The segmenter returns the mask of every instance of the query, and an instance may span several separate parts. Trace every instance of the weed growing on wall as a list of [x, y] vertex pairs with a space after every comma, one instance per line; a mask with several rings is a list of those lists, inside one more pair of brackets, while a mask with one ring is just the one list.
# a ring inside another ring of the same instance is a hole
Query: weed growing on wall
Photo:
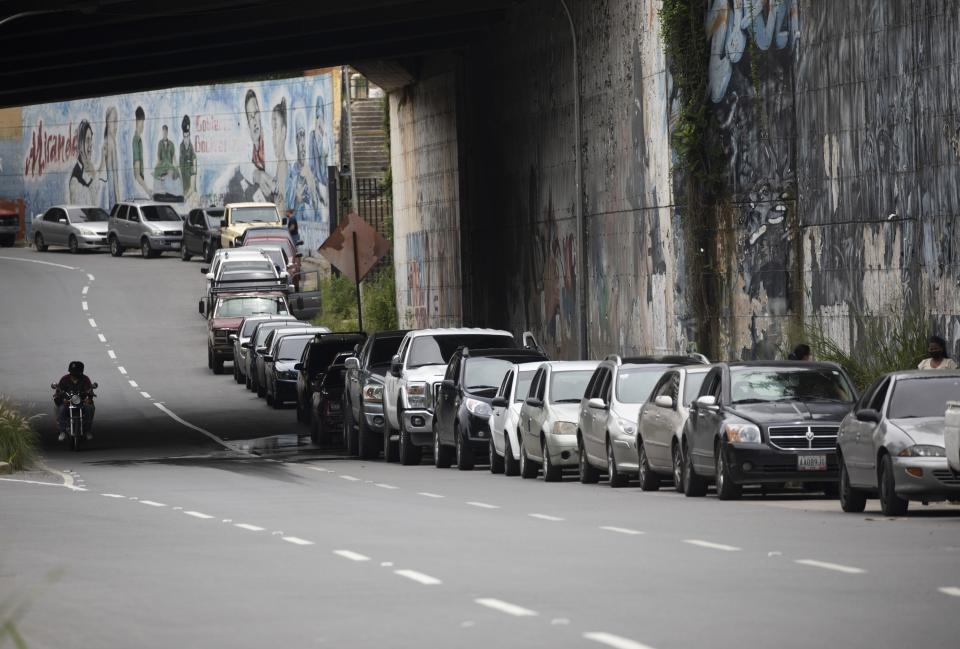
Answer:
[[9, 463], [15, 471], [21, 471], [30, 467], [37, 457], [38, 434], [33, 425], [32, 418], [26, 416], [10, 402], [4, 398], [0, 398], [0, 461]]
[[[395, 282], [393, 266], [385, 266], [363, 282], [363, 305], [364, 329], [368, 332], [397, 329], [397, 315], [395, 295]], [[332, 276], [321, 280], [322, 312], [312, 320], [315, 325], [328, 327], [333, 331], [356, 331], [358, 327], [356, 308], [356, 287], [350, 279], [342, 275]]]

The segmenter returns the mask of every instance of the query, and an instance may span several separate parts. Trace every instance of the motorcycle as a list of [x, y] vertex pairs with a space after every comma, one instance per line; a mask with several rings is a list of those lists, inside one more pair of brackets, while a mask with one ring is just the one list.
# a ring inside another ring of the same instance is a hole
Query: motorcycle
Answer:
[[[66, 431], [70, 445], [73, 451], [78, 451], [82, 442], [86, 439], [86, 435], [88, 431], [84, 430], [84, 418], [82, 405], [85, 399], [92, 400], [96, 395], [91, 391], [85, 395], [80, 389], [72, 390], [61, 390], [57, 383], [52, 383], [51, 388], [59, 391], [59, 396], [68, 407], [68, 427]], [[98, 388], [98, 383], [92, 383], [92, 389]]]

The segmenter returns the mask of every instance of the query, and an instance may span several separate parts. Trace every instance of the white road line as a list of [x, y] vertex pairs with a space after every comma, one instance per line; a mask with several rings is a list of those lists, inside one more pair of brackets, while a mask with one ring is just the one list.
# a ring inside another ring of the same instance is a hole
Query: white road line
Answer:
[[708, 541], [693, 539], [685, 539], [683, 542], [693, 545], [706, 548], [729, 552], [740, 551], [741, 548], [734, 546], [715, 543]]
[[338, 477], [340, 477], [345, 480], [352, 481], [360, 481], [360, 478], [355, 477], [350, 475], [342, 475]]
[[172, 419], [184, 426], [202, 434], [226, 448], [231, 450], [235, 450], [222, 439], [212, 433], [181, 418], [161, 403], [154, 402], [154, 405]]
[[82, 295], [86, 296], [89, 290], [89, 286], [84, 286], [82, 290]]
[[136, 381], [132, 380], [130, 380], [128, 381], [131, 387], [135, 388], [139, 388], [139, 386]]
[[120, 373], [124, 375], [128, 374], [124, 366], [118, 366], [117, 368]]
[[605, 632], [587, 632], [582, 635], [585, 639], [617, 649], [651, 649], [649, 646], [620, 636]]
[[399, 489], [399, 487], [388, 484], [380, 483], [375, 483], [375, 486], [381, 488], [390, 490], [394, 490]]
[[75, 491], [86, 492], [86, 488], [74, 486], [69, 484], [57, 483], [51, 483], [39, 481], [28, 480], [9, 478], [0, 478], [0, 481], [20, 483], [35, 485], [48, 486], [66, 488]]
[[532, 513], [527, 516], [534, 518], [547, 521], [552, 521], [557, 522], [566, 520], [564, 518], [543, 514], [536, 513]]
[[98, 326], [97, 325], [96, 321], [92, 318], [88, 318], [88, 321], [90, 325], [92, 328], [96, 328]]
[[160, 503], [155, 501], [147, 500], [140, 500], [139, 502], [142, 504], [154, 507], [166, 507], [165, 503]]
[[17, 257], [12, 257], [0, 256], [0, 259], [4, 260], [17, 261], [46, 265], [71, 270], [79, 270], [75, 267], [55, 263], [29, 259], [25, 259]]
[[115, 351], [111, 349], [112, 350], [108, 350], [108, 355], [111, 359], [116, 360], [117, 357]]
[[801, 559], [794, 562], [798, 564], [821, 568], [848, 574], [861, 574], [866, 572], [866, 570], [849, 566], [810, 559]]
[[88, 311], [88, 305], [87, 301], [82, 301], [82, 310], [84, 311]]
[[937, 590], [944, 594], [955, 597], [960, 597], [960, 588], [956, 587], [942, 587]]
[[215, 517], [205, 514], [200, 512], [194, 511], [184, 511], [184, 514], [200, 519], [211, 519]]
[[537, 612], [515, 604], [492, 598], [479, 598], [474, 600], [478, 604], [516, 617], [537, 616]]
[[394, 571], [395, 574], [417, 582], [424, 585], [438, 585], [442, 583], [439, 579], [433, 577], [413, 570], [404, 569]]
[[297, 545], [305, 546], [315, 544], [311, 541], [307, 540], [297, 537], [293, 536], [285, 536], [281, 539], [290, 543]]
[[263, 531], [265, 528], [259, 526], [243, 523], [235, 524], [235, 527], [249, 531]]
[[146, 392], [142, 391], [139, 393], [146, 399], [150, 399], [152, 398], [151, 395]]
[[330, 473], [334, 472], [329, 469], [321, 467], [309, 466], [306, 467], [306, 468], [317, 471], [326, 473]]
[[439, 494], [428, 492], [417, 492], [419, 493], [417, 494], [425, 497], [437, 499], [446, 497], [444, 496]]
[[119, 494], [109, 493], [102, 493], [101, 495], [105, 497], [112, 498], [125, 498], [125, 496]]
[[497, 505], [486, 503], [474, 501], [468, 501], [464, 504], [480, 508], [489, 509], [498, 509], [501, 508]]
[[95, 276], [89, 273], [87, 273], [87, 276], [90, 282], [96, 281], [95, 280]]
[[98, 334], [98, 338], [102, 344], [107, 342], [105, 335], [101, 333]]
[[640, 535], [645, 533], [638, 530], [614, 526], [600, 526], [600, 529], [613, 532], [629, 535]]
[[355, 562], [369, 561], [371, 559], [364, 555], [348, 550], [334, 550], [334, 554]]

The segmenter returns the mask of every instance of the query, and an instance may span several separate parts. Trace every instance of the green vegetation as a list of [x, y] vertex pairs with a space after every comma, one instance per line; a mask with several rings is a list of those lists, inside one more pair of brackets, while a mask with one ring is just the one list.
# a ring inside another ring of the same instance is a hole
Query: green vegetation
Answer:
[[60, 580], [64, 572], [62, 567], [49, 572], [46, 576], [44, 583], [29, 590], [25, 593], [13, 593], [0, 600], [0, 648], [7, 646], [8, 638], [16, 649], [27, 649], [26, 641], [16, 625], [27, 613], [32, 604], [46, 587]]
[[[397, 323], [394, 270], [392, 265], [386, 265], [363, 281], [363, 305], [364, 327], [367, 332], [396, 329]], [[334, 331], [357, 331], [356, 292], [354, 283], [343, 275], [331, 276], [321, 280], [322, 312], [313, 319], [314, 324], [327, 327]]]
[[32, 424], [32, 418], [24, 415], [8, 400], [0, 397], [0, 461], [11, 463], [13, 470], [20, 471], [30, 467], [36, 458], [39, 438], [37, 433]]

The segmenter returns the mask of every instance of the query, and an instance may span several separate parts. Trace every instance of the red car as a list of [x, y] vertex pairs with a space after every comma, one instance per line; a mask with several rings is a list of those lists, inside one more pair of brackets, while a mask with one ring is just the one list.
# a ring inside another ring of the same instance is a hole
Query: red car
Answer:
[[291, 278], [296, 278], [301, 271], [301, 263], [302, 253], [298, 252], [292, 239], [285, 230], [278, 228], [254, 228], [247, 231], [243, 238], [242, 247], [255, 247], [267, 250], [269, 255], [269, 249], [278, 249], [282, 250], [287, 260], [286, 269]]

